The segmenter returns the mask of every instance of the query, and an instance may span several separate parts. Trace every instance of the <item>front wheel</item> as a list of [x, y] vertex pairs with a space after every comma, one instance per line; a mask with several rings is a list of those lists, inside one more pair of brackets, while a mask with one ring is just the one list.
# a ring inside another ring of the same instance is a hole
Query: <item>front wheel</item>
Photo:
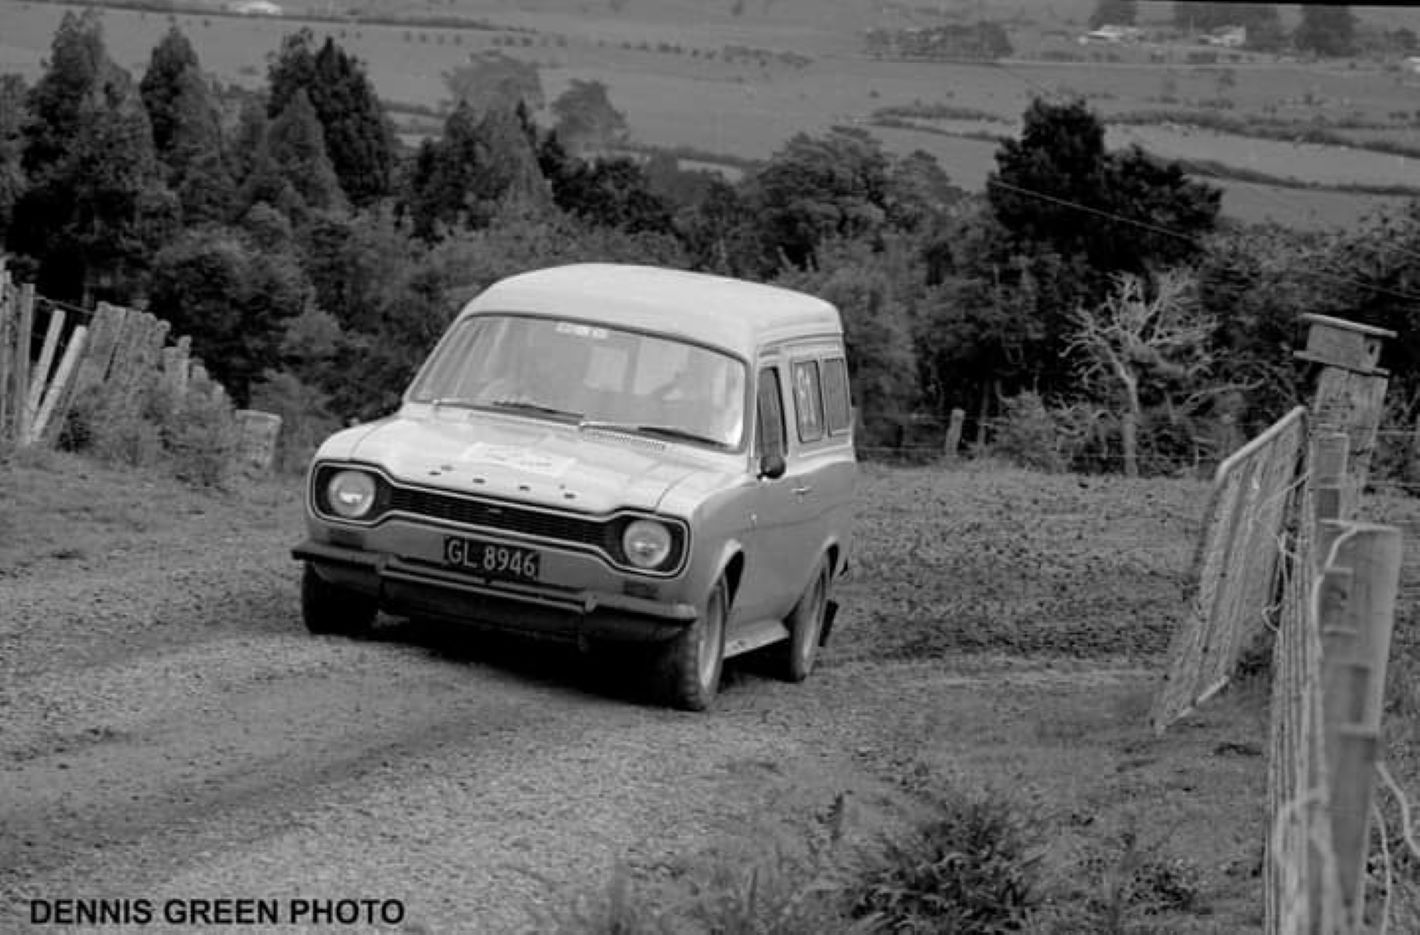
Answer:
[[667, 703], [684, 710], [703, 711], [709, 707], [717, 694], [722, 674], [728, 601], [728, 588], [722, 578], [711, 591], [704, 611], [695, 622], [671, 640], [661, 651], [656, 673], [660, 689]]
[[302, 616], [307, 629], [314, 634], [357, 635], [370, 629], [377, 612], [376, 603], [373, 598], [341, 588], [325, 581], [308, 562], [304, 569], [301, 588]]
[[829, 559], [825, 558], [820, 564], [812, 580], [786, 622], [790, 631], [790, 638], [786, 644], [781, 644], [780, 674], [786, 681], [803, 682], [812, 672], [823, 636], [828, 606], [828, 595], [831, 573]]

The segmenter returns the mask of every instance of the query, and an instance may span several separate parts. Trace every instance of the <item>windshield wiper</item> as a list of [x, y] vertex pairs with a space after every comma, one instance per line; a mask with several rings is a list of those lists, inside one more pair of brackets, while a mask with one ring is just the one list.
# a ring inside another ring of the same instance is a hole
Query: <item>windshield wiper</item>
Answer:
[[482, 408], [481, 404], [471, 399], [456, 397], [438, 397], [428, 401], [435, 409], [444, 406], [473, 409]]
[[579, 429], [588, 429], [637, 433], [683, 441], [689, 441], [724, 448], [731, 447], [722, 440], [673, 426], [608, 421], [584, 420], [579, 423]]
[[487, 407], [503, 409], [511, 409], [534, 412], [541, 414], [554, 416], [572, 420], [581, 419], [582, 414], [525, 400], [511, 399], [499, 399], [486, 403]]

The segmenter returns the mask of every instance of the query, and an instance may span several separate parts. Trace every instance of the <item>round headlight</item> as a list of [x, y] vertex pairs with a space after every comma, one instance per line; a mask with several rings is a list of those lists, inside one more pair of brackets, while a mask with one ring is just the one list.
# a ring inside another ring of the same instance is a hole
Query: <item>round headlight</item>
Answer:
[[622, 540], [623, 550], [631, 564], [641, 568], [655, 568], [664, 562], [670, 554], [672, 543], [671, 533], [667, 527], [660, 523], [648, 520], [639, 519], [632, 522], [626, 527]]
[[327, 486], [327, 499], [332, 511], [339, 516], [349, 519], [358, 519], [368, 514], [373, 507], [376, 497], [376, 483], [372, 476], [361, 471], [343, 470], [333, 474]]

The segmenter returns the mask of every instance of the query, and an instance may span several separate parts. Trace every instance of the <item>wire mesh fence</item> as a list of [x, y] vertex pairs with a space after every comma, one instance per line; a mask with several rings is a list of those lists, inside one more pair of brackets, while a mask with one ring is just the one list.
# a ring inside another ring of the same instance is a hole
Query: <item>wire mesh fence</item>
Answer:
[[[1272, 823], [1267, 842], [1264, 869], [1264, 932], [1268, 935], [1330, 935], [1341, 930], [1339, 886], [1328, 812], [1330, 797], [1323, 744], [1322, 645], [1318, 624], [1318, 574], [1311, 558], [1315, 542], [1309, 522], [1298, 522], [1294, 542], [1284, 566], [1281, 616], [1273, 645], [1272, 686], [1267, 765], [1267, 801]], [[1311, 485], [1304, 482], [1299, 502], [1299, 516], [1310, 517], [1313, 511]]]
[[1170, 646], [1168, 669], [1150, 715], [1156, 733], [1162, 731], [1222, 688], [1229, 680], [1245, 647], [1259, 638], [1272, 600], [1283, 521], [1293, 489], [1306, 428], [1305, 408], [1297, 407], [1218, 467], [1206, 513], [1205, 525], [1193, 563], [1194, 599]]

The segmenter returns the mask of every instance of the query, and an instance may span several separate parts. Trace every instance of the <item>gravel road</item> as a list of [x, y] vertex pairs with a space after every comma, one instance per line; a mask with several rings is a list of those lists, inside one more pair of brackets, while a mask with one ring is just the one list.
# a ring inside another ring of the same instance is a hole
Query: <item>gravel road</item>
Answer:
[[[299, 622], [296, 567], [287, 550], [300, 536], [298, 504], [290, 491], [272, 489], [208, 505], [199, 500], [171, 507], [184, 515], [150, 533], [106, 539], [102, 555], [68, 548], [0, 573], [0, 895], [0, 931], [55, 931], [35, 911], [59, 912], [65, 899], [126, 900], [129, 913], [150, 905], [150, 924], [84, 931], [217, 931], [218, 925], [168, 924], [168, 912], [203, 910], [198, 900], [275, 900], [282, 926], [242, 925], [241, 931], [522, 932], [579, 893], [603, 890], [615, 860], [646, 885], [673, 890], [716, 859], [765, 857], [778, 841], [803, 841], [837, 793], [850, 794], [852, 828], [866, 836], [909, 816], [912, 805], [890, 779], [894, 763], [907, 762], [939, 720], [942, 691], [970, 692], [980, 676], [948, 674], [940, 663], [834, 661], [801, 686], [782, 684], [743, 666], [731, 667], [720, 705], [708, 716], [663, 710], [640, 697], [634, 669], [541, 644], [498, 640], [388, 619], [368, 641], [310, 637]], [[294, 899], [337, 912], [336, 900], [367, 901], [356, 926], [289, 924]]]

